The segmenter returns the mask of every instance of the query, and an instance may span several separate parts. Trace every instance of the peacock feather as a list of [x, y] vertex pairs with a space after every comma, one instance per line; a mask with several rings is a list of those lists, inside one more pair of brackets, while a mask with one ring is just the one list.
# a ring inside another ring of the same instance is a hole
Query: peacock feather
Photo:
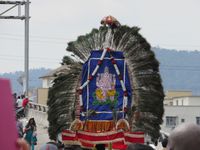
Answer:
[[[133, 130], [142, 130], [147, 133], [151, 135], [155, 140], [159, 135], [160, 125], [162, 122], [162, 118], [164, 111], [163, 106], [163, 102], [164, 96], [163, 89], [159, 72], [159, 62], [156, 60], [155, 55], [151, 48], [150, 44], [143, 38], [139, 32], [140, 28], [136, 27], [120, 26], [116, 28], [112, 29], [106, 26], [102, 26], [98, 29], [94, 29], [89, 33], [85, 35], [78, 37], [76, 41], [69, 42], [66, 50], [74, 54], [72, 55], [80, 59], [78, 61], [74, 61], [69, 57], [65, 56], [62, 63], [70, 66], [70, 71], [65, 74], [59, 75], [54, 81], [54, 86], [50, 89], [49, 94], [48, 106], [49, 106], [48, 116], [49, 124], [49, 133], [51, 138], [58, 133], [64, 128], [68, 128], [70, 123], [75, 119], [75, 107], [77, 102], [76, 99], [76, 90], [79, 84], [81, 71], [81, 62], [86, 62], [90, 54], [91, 50], [97, 50], [109, 47], [110, 49], [118, 51], [123, 51], [125, 59], [127, 63], [133, 94], [133, 99], [134, 103], [132, 109], [128, 111], [128, 118]], [[133, 116], [135, 110], [140, 111], [140, 115], [139, 119], [134, 121]]]

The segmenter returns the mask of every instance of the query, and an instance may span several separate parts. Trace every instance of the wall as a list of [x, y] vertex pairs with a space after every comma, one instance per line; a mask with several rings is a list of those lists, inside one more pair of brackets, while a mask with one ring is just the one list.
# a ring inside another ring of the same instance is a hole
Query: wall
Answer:
[[167, 91], [166, 94], [166, 98], [180, 97], [188, 96], [192, 96], [192, 91]]
[[173, 105], [180, 105], [178, 106], [183, 105], [198, 106], [200, 106], [200, 96], [192, 96], [188, 97], [183, 97], [173, 98]]
[[44, 77], [46, 78], [41, 78], [42, 80], [42, 86], [43, 88], [47, 88], [52, 87], [52, 82], [54, 78], [55, 77]]
[[197, 97], [188, 97], [189, 101], [189, 105], [199, 105], [200, 107], [200, 96], [195, 96]]
[[[175, 99], [173, 98], [185, 97], [192, 96], [192, 92], [190, 91], [175, 91], [171, 90], [173, 91], [167, 91], [165, 95], [166, 95], [164, 101], [164, 105], [175, 105], [178, 103], [172, 99]], [[179, 99], [179, 104], [182, 105], [182, 103]], [[186, 101], [185, 102], [186, 104]]]
[[179, 106], [185, 105], [189, 105], [189, 102], [188, 99], [189, 101], [188, 97], [177, 97], [179, 98], [174, 98], [172, 99], [173, 103], [174, 106], [178, 105]]
[[169, 133], [171, 132], [171, 130], [176, 126], [172, 127], [166, 126], [166, 116], [178, 117], [177, 118], [177, 125], [181, 124], [182, 123], [182, 119], [184, 119], [184, 122], [187, 123], [196, 123], [196, 117], [200, 117], [200, 106], [164, 106], [165, 112], [163, 118], [163, 123], [161, 127], [161, 131], [162, 130]]
[[48, 88], [48, 78], [43, 78], [42, 81], [42, 87], [44, 88]]
[[31, 118], [34, 117], [34, 118], [37, 123], [38, 124], [39, 124], [45, 127], [48, 127], [48, 123], [49, 125], [47, 118], [47, 110], [48, 110], [47, 106], [43, 105], [40, 105], [36, 103], [29, 103], [28, 106], [27, 118]]
[[38, 88], [38, 96], [37, 94], [38, 100], [38, 104], [46, 105], [47, 104], [48, 94], [49, 89], [47, 88]]

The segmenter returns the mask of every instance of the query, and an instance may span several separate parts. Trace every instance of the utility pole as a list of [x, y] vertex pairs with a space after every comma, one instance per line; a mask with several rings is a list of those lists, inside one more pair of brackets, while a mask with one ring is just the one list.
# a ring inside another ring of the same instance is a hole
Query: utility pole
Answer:
[[[0, 4], [5, 5], [10, 5], [11, 7], [2, 12], [0, 12], [0, 19], [20, 19], [25, 21], [25, 28], [24, 33], [25, 31], [24, 43], [25, 41], [24, 50], [24, 67], [25, 83], [23, 83], [23, 89], [26, 96], [28, 96], [29, 86], [29, 18], [30, 20], [29, 13], [29, 4], [30, 4], [29, 0], [25, 0], [27, 1], [0, 1]], [[18, 15], [10, 16], [5, 16], [4, 14], [8, 12], [16, 7], [18, 6]], [[22, 17], [21, 12], [21, 6], [24, 6], [24, 14]]]
[[24, 64], [25, 76], [25, 91], [24, 91], [26, 96], [28, 96], [29, 88], [29, 0], [27, 0], [25, 4], [25, 54], [24, 58], [25, 62], [24, 61], [25, 66]]

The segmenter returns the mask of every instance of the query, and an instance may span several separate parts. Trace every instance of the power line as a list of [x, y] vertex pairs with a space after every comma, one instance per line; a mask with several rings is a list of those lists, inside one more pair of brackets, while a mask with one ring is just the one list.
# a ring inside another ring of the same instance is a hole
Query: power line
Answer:
[[[28, 57], [32, 59], [46, 60], [54, 60], [59, 61], [62, 59], [58, 59], [47, 57]], [[20, 59], [24, 57], [20, 55], [12, 55], [4, 54], [0, 54], [0, 57], [3, 57], [1, 56], [8, 58], [6, 57], [10, 58], [8, 57], [20, 58]]]
[[196, 66], [186, 65], [159, 65], [162, 67], [200, 67], [200, 66]]
[[[0, 1], [0, 4], [9, 5], [11, 5], [11, 7], [4, 11], [5, 12], [0, 13], [0, 19], [19, 19], [24, 20], [24, 38], [24, 62], [25, 82], [25, 86], [24, 91], [26, 96], [28, 96], [29, 85], [28, 81], [29, 81], [29, 49], [29, 18], [30, 20], [29, 11], [29, 4], [30, 4], [29, 0], [25, 0], [27, 1]], [[10, 11], [12, 9], [16, 7], [17, 5], [18, 7], [18, 15], [10, 16], [4, 15], [5, 13]], [[24, 5], [24, 14], [22, 17], [21, 12], [21, 5]]]
[[180, 65], [182, 66], [178, 65], [170, 65], [172, 66], [168, 65], [161, 65], [160, 68], [162, 70], [167, 70], [182, 71], [200, 71], [200, 66], [196, 66], [186, 65]]
[[[55, 44], [66, 44], [67, 46], [67, 41], [61, 41], [63, 42], [59, 41], [55, 41], [49, 40], [50, 41], [46, 40], [38, 40], [40, 39], [36, 40], [38, 39], [33, 40], [35, 39], [30, 39], [31, 42], [42, 43]], [[22, 41], [23, 39], [16, 38], [10, 37], [0, 37], [0, 39], [5, 39], [3, 40], [7, 39], [12, 40]]]
[[[182, 46], [187, 47], [185, 46], [190, 47], [200, 47], [200, 45], [196, 45], [195, 43], [195, 45], [191, 44], [167, 44], [163, 43], [157, 44], [152, 43], [152, 45], [154, 45], [156, 47], [168, 46], [172, 47], [184, 47]], [[173, 48], [173, 49], [174, 49], [175, 48]]]
[[[184, 65], [160, 65], [160, 69], [165, 70], [195, 70], [195, 71], [199, 69], [200, 69], [200, 66]], [[57, 62], [61, 61], [61, 59], [57, 59], [48, 57], [30, 57], [31, 61], [37, 61], [39, 60], [41, 62], [49, 62], [54, 63], [52, 62]], [[6, 59], [13, 60], [19, 60], [23, 59], [23, 56], [17, 55], [4, 54], [0, 54], [0, 58], [6, 60]], [[10, 58], [11, 57], [13, 58]]]
[[200, 67], [199, 69], [188, 69], [184, 68], [186, 69], [182, 68], [160, 68], [160, 70], [165, 70], [178, 71], [188, 71], [199, 72], [200, 71]]
[[[30, 35], [30, 37], [36, 38], [49, 39], [54, 39], [63, 40], [72, 41], [76, 39], [69, 39], [62, 37], [56, 37], [48, 36], [34, 35]], [[186, 44], [168, 44], [164, 43], [158, 44], [152, 43], [153, 45], [157, 45], [160, 46], [158, 45], [171, 46], [176, 46], [174, 47], [179, 46], [187, 46], [196, 47], [200, 47], [200, 45], [196, 45]], [[23, 35], [22, 34], [18, 34], [4, 33], [0, 33], [0, 35], [4, 35], [13, 36], [23, 37]]]
[[[16, 58], [0, 58], [0, 61], [7, 62], [11, 62], [9, 61], [16, 62], [20, 62], [21, 64], [22, 59], [18, 58], [20, 59]], [[51, 63], [55, 63], [53, 64], [61, 62], [61, 60], [59, 61], [50, 61], [46, 60], [48, 61], [44, 60], [30, 60], [30, 62], [39, 63], [45, 63], [46, 64]]]
[[[30, 35], [30, 37], [35, 38], [46, 39], [50, 39], [63, 40], [69, 40], [67, 41], [71, 40], [75, 40], [73, 39], [67, 39], [63, 37], [54, 37], [46, 36], [34, 35]], [[21, 34], [16, 34], [4, 33], [0, 33], [0, 35], [12, 36], [17, 37], [23, 38], [23, 35]]]

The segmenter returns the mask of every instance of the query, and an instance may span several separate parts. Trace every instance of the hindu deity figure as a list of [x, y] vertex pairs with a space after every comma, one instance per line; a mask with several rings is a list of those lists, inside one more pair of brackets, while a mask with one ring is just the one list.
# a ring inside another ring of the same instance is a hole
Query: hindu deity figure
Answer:
[[116, 81], [115, 74], [113, 74], [109, 73], [109, 71], [108, 67], [105, 67], [104, 72], [104, 73], [97, 74], [96, 85], [98, 87], [95, 92], [96, 92], [96, 97], [97, 95], [98, 100], [105, 101], [108, 99], [112, 100], [113, 102], [116, 91], [115, 88]]

